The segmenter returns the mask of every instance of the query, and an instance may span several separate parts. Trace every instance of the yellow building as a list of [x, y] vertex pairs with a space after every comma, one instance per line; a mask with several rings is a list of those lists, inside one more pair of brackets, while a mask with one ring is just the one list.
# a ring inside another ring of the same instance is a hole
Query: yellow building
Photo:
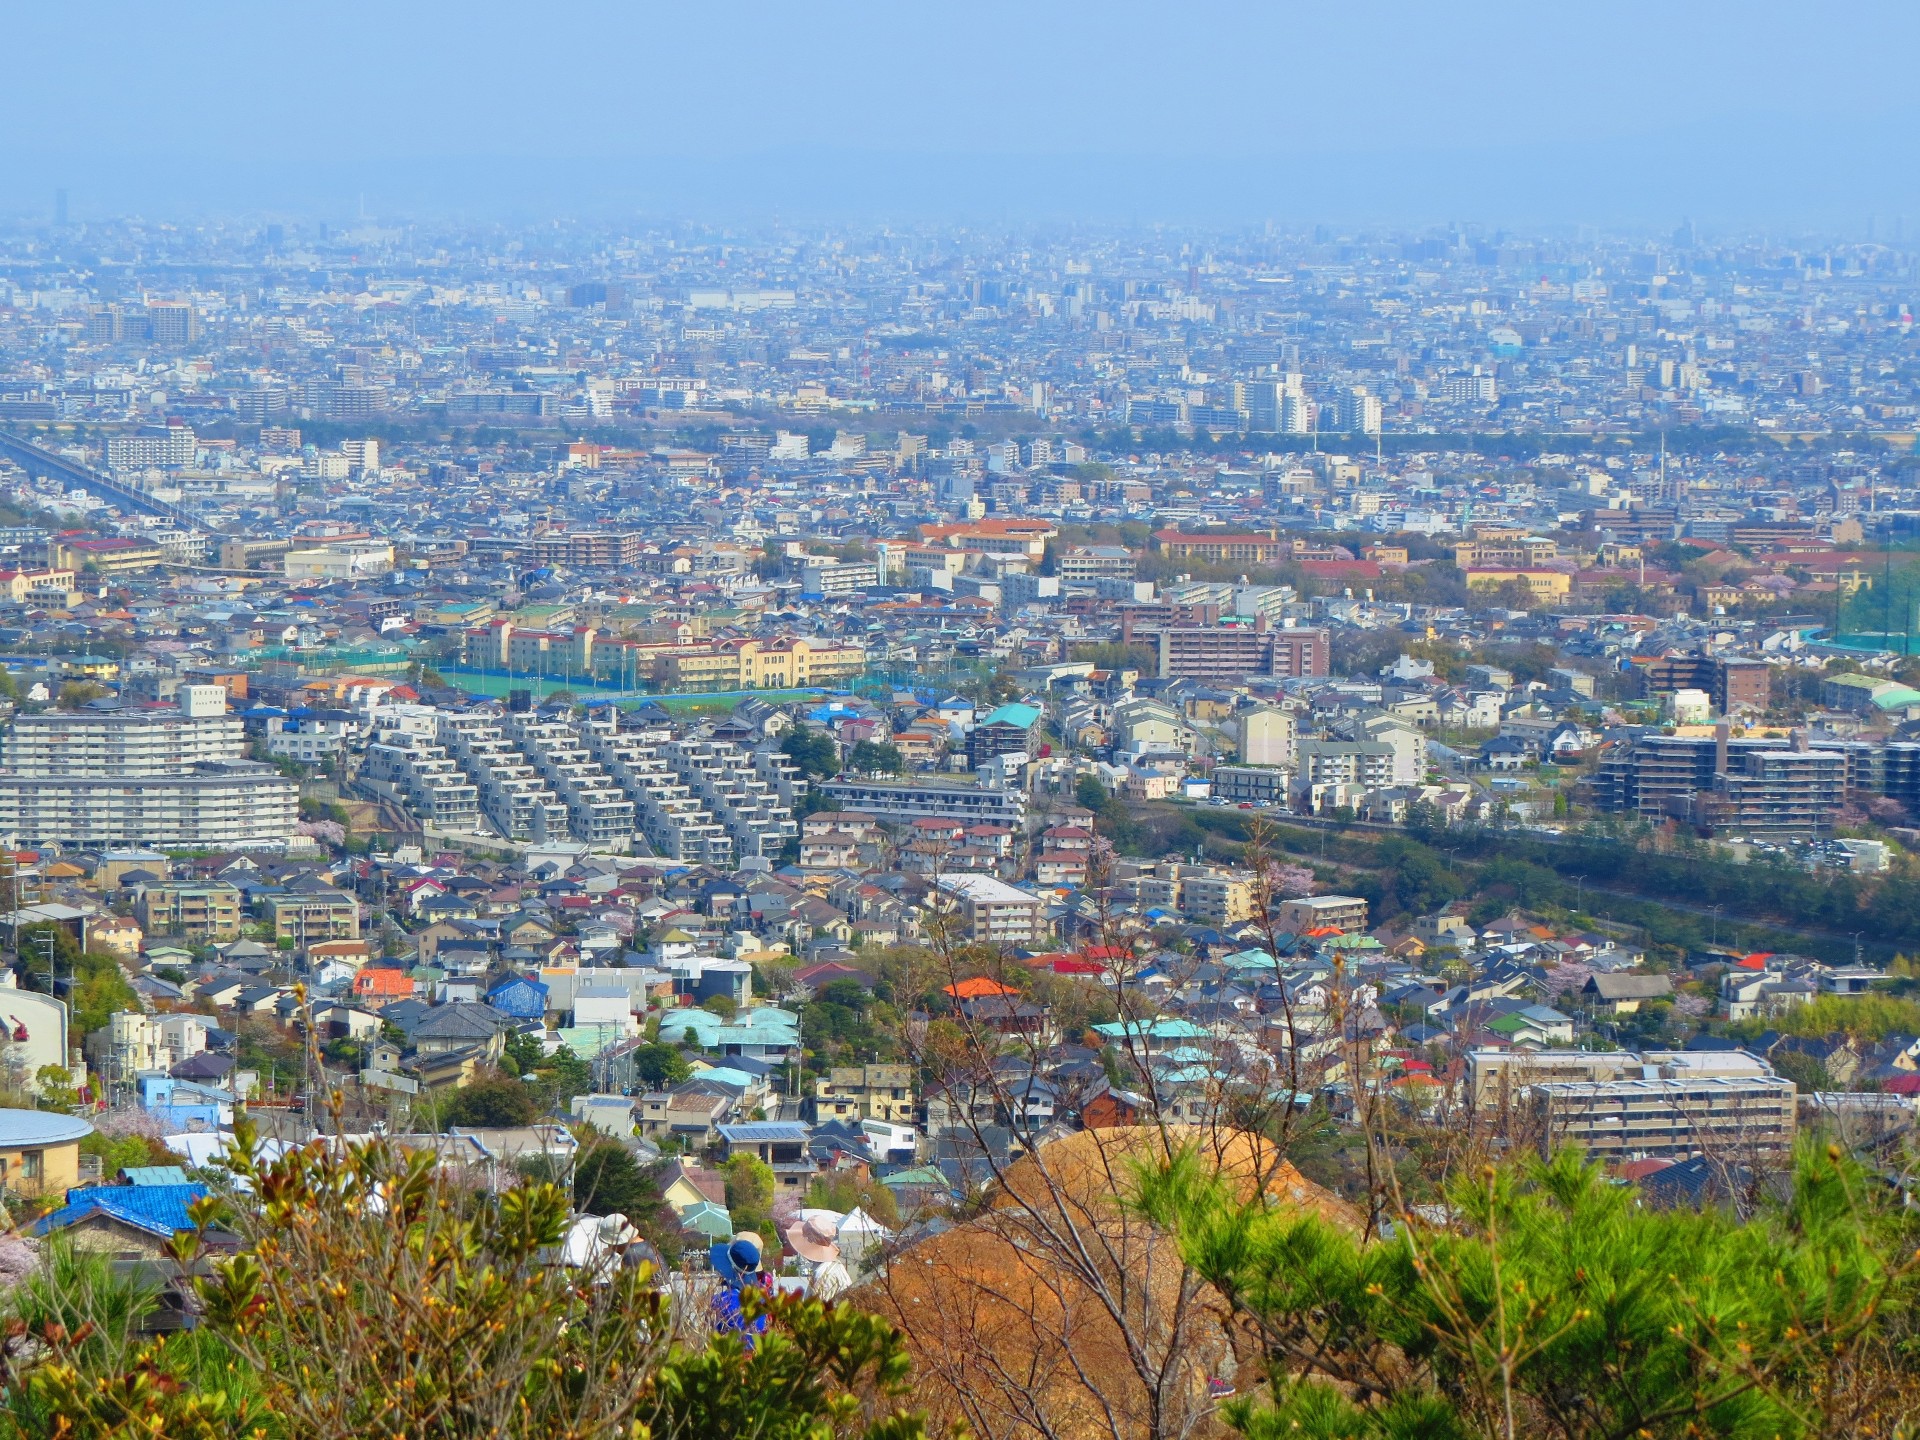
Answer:
[[1564, 570], [1517, 568], [1469, 568], [1464, 572], [1469, 589], [1495, 589], [1510, 582], [1520, 585], [1536, 598], [1562, 598], [1570, 594], [1572, 582], [1572, 575]]
[[1518, 536], [1482, 537], [1457, 543], [1453, 548], [1455, 564], [1463, 570], [1509, 566], [1521, 568], [1537, 567], [1558, 557], [1558, 546], [1554, 540], [1540, 537]]
[[869, 1119], [900, 1125], [913, 1125], [916, 1105], [912, 1066], [873, 1064], [863, 1066], [831, 1067], [826, 1077], [816, 1080], [813, 1101], [816, 1124], [830, 1120], [854, 1121]]
[[816, 685], [855, 677], [865, 668], [866, 654], [861, 646], [791, 637], [770, 640], [734, 639], [701, 645], [677, 646], [656, 652], [654, 675], [658, 683], [698, 690], [775, 689]]
[[48, 546], [51, 568], [77, 572], [89, 569], [101, 576], [135, 573], [156, 568], [167, 561], [167, 553], [161, 546], [150, 540], [129, 537], [111, 536], [52, 541]]
[[94, 1129], [89, 1123], [76, 1117], [32, 1110], [0, 1109], [0, 1189], [27, 1196], [60, 1195], [79, 1184], [79, 1144]]
[[0, 571], [0, 593], [13, 603], [33, 602], [59, 608], [68, 608], [78, 594], [74, 589], [75, 572], [69, 568], [56, 569], [8, 570]]
[[168, 883], [144, 886], [135, 904], [135, 915], [149, 934], [179, 936], [200, 942], [238, 939], [241, 921], [241, 897], [238, 888], [227, 882], [191, 883]]
[[359, 905], [354, 897], [337, 891], [300, 891], [268, 898], [266, 906], [276, 940], [289, 939], [303, 945], [312, 940], [356, 939], [360, 937]]

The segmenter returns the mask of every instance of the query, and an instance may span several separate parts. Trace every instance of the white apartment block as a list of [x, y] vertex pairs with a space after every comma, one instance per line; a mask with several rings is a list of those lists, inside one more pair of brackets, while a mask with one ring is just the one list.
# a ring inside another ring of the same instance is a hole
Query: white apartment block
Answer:
[[4, 768], [14, 775], [44, 777], [85, 776], [141, 777], [177, 775], [201, 764], [242, 760], [247, 752], [242, 720], [227, 714], [224, 686], [180, 686], [176, 709], [58, 710], [15, 716], [4, 750]]
[[259, 848], [285, 844], [297, 820], [297, 787], [268, 766], [246, 762], [242, 721], [226, 714], [226, 692], [221, 686], [182, 685], [176, 709], [52, 711], [15, 717], [6, 740], [4, 770], [0, 770], [0, 832], [27, 844], [165, 848]]
[[239, 762], [190, 774], [56, 778], [0, 773], [0, 832], [26, 844], [87, 848], [263, 848], [284, 845], [298, 820], [298, 786], [267, 766]]
[[439, 722], [439, 740], [478, 791], [480, 813], [503, 838], [520, 841], [544, 841], [571, 836], [566, 806], [504, 733], [496, 719], [483, 714], [443, 714]]
[[785, 756], [776, 752], [748, 751], [725, 741], [692, 738], [664, 743], [658, 753], [725, 828], [742, 857], [777, 855], [787, 842], [798, 837], [799, 829], [791, 808], [795, 772]]
[[635, 805], [589, 751], [571, 720], [525, 714], [510, 716], [505, 730], [531, 762], [539, 776], [566, 803], [571, 837], [601, 850], [623, 852], [630, 850], [635, 832]]
[[196, 1014], [151, 1015], [125, 1010], [111, 1015], [108, 1028], [88, 1038], [89, 1059], [113, 1080], [126, 1080], [141, 1072], [166, 1071], [208, 1048], [208, 1032], [216, 1023], [209, 1017]]
[[1046, 902], [1037, 896], [989, 876], [971, 874], [938, 877], [934, 883], [943, 901], [957, 911], [966, 929], [966, 939], [970, 943], [1030, 949], [1047, 941], [1048, 931], [1045, 914]]
[[612, 719], [587, 721], [583, 736], [586, 746], [635, 806], [635, 832], [655, 855], [680, 861], [732, 868], [734, 853], [732, 837], [661, 755], [660, 747], [672, 739], [669, 729], [620, 730]]
[[377, 729], [373, 742], [367, 748], [359, 778], [402, 803], [426, 824], [440, 830], [467, 833], [479, 831], [479, 788], [466, 779], [459, 766], [435, 739], [431, 727], [423, 734], [411, 729]]

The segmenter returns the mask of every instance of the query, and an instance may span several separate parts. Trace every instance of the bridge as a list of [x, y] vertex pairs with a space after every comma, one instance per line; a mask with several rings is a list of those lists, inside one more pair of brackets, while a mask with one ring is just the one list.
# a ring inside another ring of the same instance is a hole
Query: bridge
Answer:
[[156, 498], [103, 473], [4, 430], [0, 430], [0, 455], [16, 463], [31, 476], [57, 479], [70, 488], [76, 488], [125, 510], [159, 517], [182, 529], [211, 533], [212, 527], [182, 508]]

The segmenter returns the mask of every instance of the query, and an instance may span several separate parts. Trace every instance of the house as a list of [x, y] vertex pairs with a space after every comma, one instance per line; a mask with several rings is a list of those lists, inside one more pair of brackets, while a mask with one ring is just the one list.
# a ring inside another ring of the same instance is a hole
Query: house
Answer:
[[485, 992], [485, 1003], [503, 1015], [515, 1020], [528, 1021], [542, 1020], [546, 1014], [550, 988], [541, 981], [520, 975], [510, 975]]
[[1648, 1001], [1672, 996], [1671, 978], [1664, 974], [1640, 974], [1609, 973], [1593, 975], [1582, 988], [1582, 993], [1594, 997], [1596, 1003], [1615, 1015], [1634, 1014]]
[[94, 1130], [87, 1121], [57, 1113], [0, 1108], [0, 1189], [27, 1196], [58, 1195], [79, 1183], [79, 1143]]
[[777, 1190], [796, 1191], [803, 1194], [816, 1173], [816, 1166], [808, 1152], [809, 1135], [806, 1125], [796, 1122], [762, 1121], [717, 1126], [724, 1157], [729, 1158], [738, 1153], [752, 1153], [773, 1169]]
[[476, 1048], [487, 1062], [496, 1061], [503, 1051], [509, 1022], [495, 1010], [477, 1003], [458, 1002], [432, 1009], [413, 1027], [410, 1038], [418, 1057], [444, 1056]]
[[351, 992], [355, 1000], [365, 1007], [378, 1010], [396, 1001], [412, 997], [415, 993], [415, 982], [408, 971], [393, 965], [369, 965], [355, 974], [352, 981]]
[[872, 1064], [830, 1068], [827, 1077], [816, 1079], [813, 1094], [807, 1100], [810, 1119], [815, 1123], [832, 1120], [872, 1120], [909, 1125], [913, 1124], [916, 1105], [912, 1066]]
[[1368, 908], [1366, 900], [1358, 897], [1326, 895], [1289, 898], [1278, 907], [1276, 921], [1282, 928], [1302, 934], [1331, 927], [1345, 934], [1359, 934], [1367, 928]]
[[314, 939], [355, 939], [360, 937], [360, 907], [356, 897], [320, 884], [313, 884], [264, 897], [261, 908], [272, 925], [275, 938], [303, 945]]
[[570, 1103], [570, 1111], [574, 1118], [602, 1133], [620, 1139], [630, 1138], [634, 1132], [634, 1102], [632, 1097], [613, 1094], [584, 1094], [574, 1096]]
[[318, 1006], [314, 1011], [314, 1020], [330, 1037], [361, 1041], [370, 1039], [380, 1034], [384, 1025], [379, 1011], [346, 1003]]
[[660, 1181], [663, 1200], [680, 1217], [697, 1205], [711, 1205], [725, 1212], [725, 1178], [719, 1172], [701, 1167], [696, 1161], [677, 1161], [670, 1165]]
[[690, 1151], [705, 1150], [718, 1138], [718, 1128], [736, 1111], [736, 1097], [725, 1087], [695, 1079], [668, 1091], [649, 1091], [630, 1103], [633, 1121], [649, 1139], [672, 1134]]
[[[102, 1185], [68, 1189], [65, 1205], [33, 1222], [27, 1233], [41, 1238], [60, 1235], [79, 1250], [158, 1259], [178, 1231], [195, 1229], [188, 1206], [210, 1194], [209, 1187], [198, 1183]], [[229, 1236], [226, 1248], [236, 1248]]]
[[88, 943], [91, 948], [113, 954], [123, 960], [133, 960], [139, 953], [144, 934], [140, 925], [131, 918], [109, 914], [94, 917], [88, 924]]

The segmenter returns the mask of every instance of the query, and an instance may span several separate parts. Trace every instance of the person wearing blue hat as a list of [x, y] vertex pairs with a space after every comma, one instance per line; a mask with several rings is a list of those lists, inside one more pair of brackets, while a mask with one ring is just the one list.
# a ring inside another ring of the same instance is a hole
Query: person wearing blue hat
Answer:
[[[737, 1333], [747, 1351], [752, 1352], [755, 1335], [766, 1333], [769, 1319], [766, 1306], [773, 1293], [772, 1276], [763, 1269], [761, 1239], [752, 1232], [736, 1232], [730, 1241], [715, 1241], [710, 1249], [710, 1262], [721, 1283], [713, 1301], [713, 1326], [716, 1334]], [[748, 1318], [742, 1300], [743, 1292], [750, 1288], [759, 1291], [762, 1302], [757, 1314]]]

